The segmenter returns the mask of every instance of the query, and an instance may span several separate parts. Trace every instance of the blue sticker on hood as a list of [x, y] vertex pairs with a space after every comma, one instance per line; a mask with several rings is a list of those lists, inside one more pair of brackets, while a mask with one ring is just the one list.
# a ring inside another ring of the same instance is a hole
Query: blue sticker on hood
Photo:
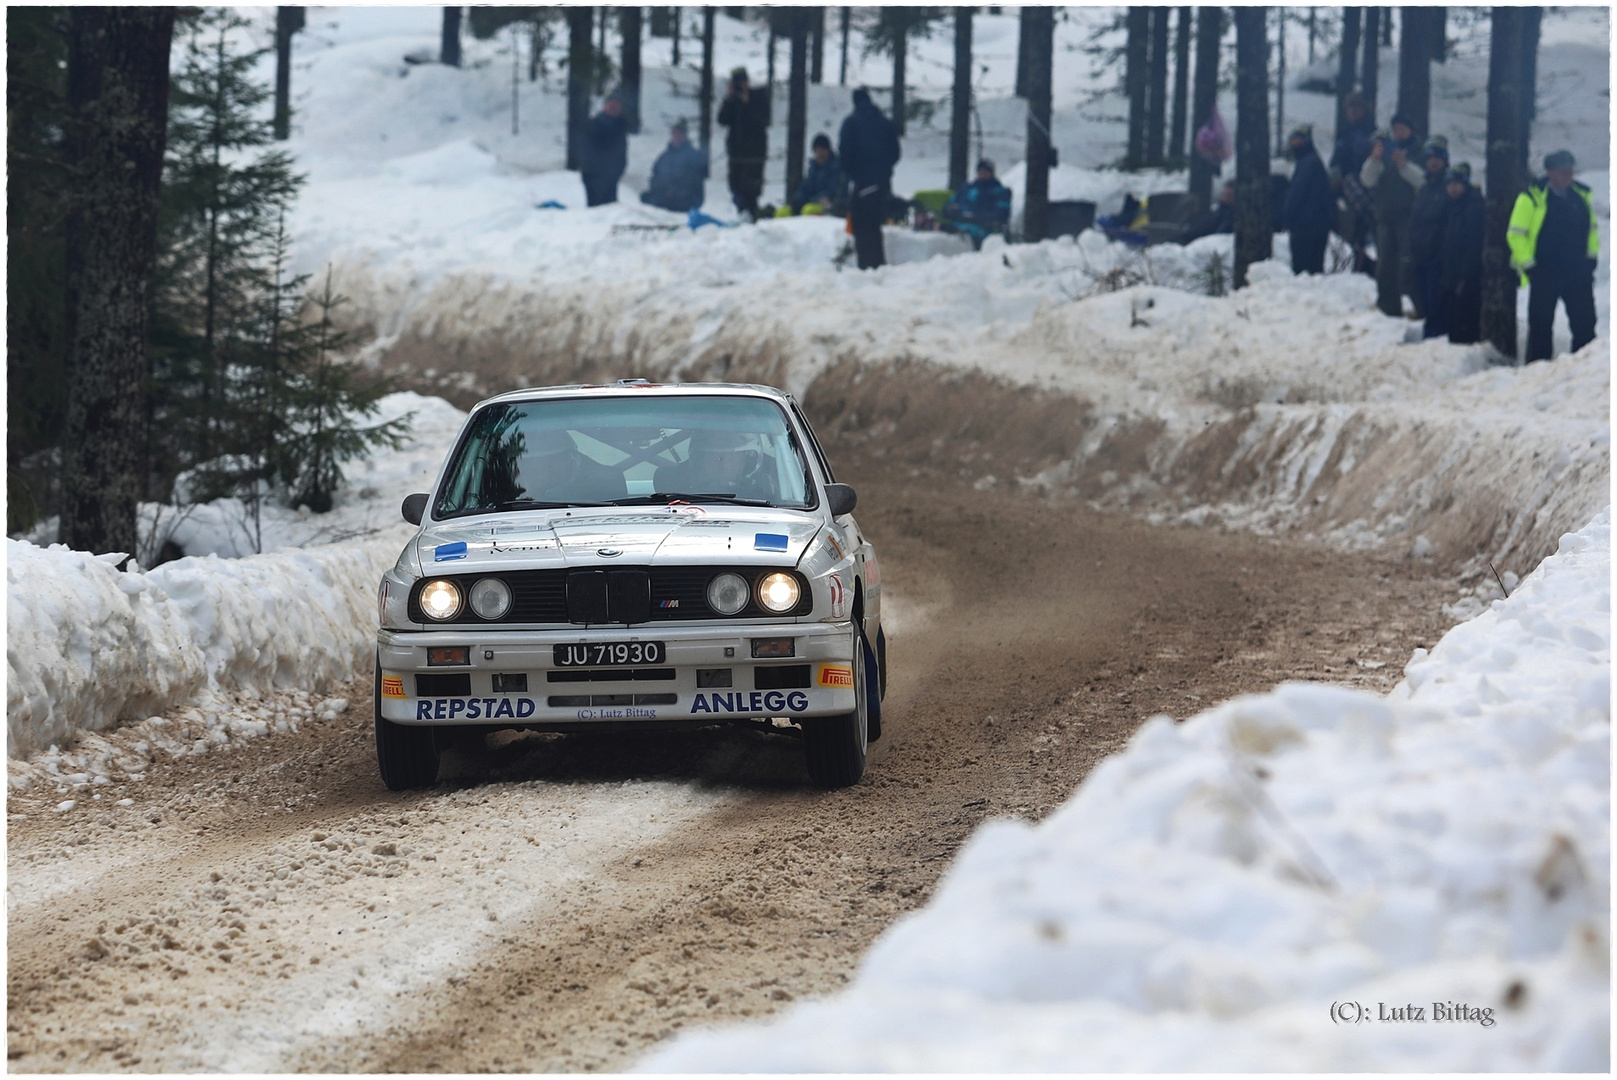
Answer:
[[439, 562], [463, 559], [467, 557], [467, 545], [465, 541], [436, 546], [434, 550], [434, 561]]
[[788, 547], [789, 536], [781, 534], [757, 533], [755, 537], [755, 549], [767, 551], [786, 551]]

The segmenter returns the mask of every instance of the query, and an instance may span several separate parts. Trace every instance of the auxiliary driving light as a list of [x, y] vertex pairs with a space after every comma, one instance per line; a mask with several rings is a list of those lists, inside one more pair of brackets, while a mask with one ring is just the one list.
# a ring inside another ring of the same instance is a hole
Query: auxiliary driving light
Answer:
[[761, 606], [774, 613], [783, 613], [789, 611], [797, 606], [801, 593], [799, 584], [792, 575], [776, 571], [764, 577], [760, 582], [758, 588], [758, 598]]
[[495, 620], [502, 617], [509, 611], [512, 601], [511, 591], [503, 580], [496, 578], [484, 578], [477, 581], [470, 590], [470, 606], [479, 617], [489, 620]]
[[461, 593], [454, 583], [446, 580], [433, 580], [423, 588], [420, 595], [420, 605], [423, 611], [429, 618], [439, 621], [447, 620], [454, 617], [461, 608]]
[[727, 572], [714, 576], [707, 589], [707, 601], [711, 609], [725, 616], [737, 614], [746, 606], [749, 593], [747, 582], [739, 575]]

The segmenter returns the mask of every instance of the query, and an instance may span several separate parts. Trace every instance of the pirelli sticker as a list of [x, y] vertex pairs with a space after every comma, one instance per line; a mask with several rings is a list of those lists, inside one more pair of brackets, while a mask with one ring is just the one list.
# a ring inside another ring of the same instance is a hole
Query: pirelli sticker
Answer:
[[402, 676], [398, 675], [383, 675], [381, 682], [381, 693], [384, 698], [390, 698], [403, 699], [407, 697]]
[[852, 688], [854, 684], [854, 678], [851, 666], [845, 665], [825, 664], [820, 666], [818, 680], [819, 687]]

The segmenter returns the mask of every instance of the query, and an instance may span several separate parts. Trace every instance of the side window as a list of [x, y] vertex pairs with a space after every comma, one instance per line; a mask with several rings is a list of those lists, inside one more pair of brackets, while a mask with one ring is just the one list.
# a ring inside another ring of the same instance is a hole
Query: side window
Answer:
[[827, 482], [835, 483], [835, 476], [811, 426], [795, 401], [790, 404], [792, 414], [801, 428], [807, 435], [809, 444]]

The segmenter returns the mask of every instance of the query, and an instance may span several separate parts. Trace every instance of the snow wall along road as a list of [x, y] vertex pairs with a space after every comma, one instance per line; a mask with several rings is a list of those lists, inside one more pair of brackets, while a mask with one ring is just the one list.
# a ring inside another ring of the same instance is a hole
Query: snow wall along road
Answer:
[[1172, 520], [1319, 536], [1358, 547], [1384, 543], [1479, 567], [1486, 561], [1524, 574], [1609, 502], [1609, 344], [1599, 340], [1575, 356], [1523, 369], [1488, 367], [1483, 349], [1436, 341], [1405, 344], [1409, 324], [1374, 311], [1374, 283], [1359, 274], [1296, 279], [1276, 261], [1253, 267], [1254, 285], [1231, 297], [1196, 295], [1213, 260], [1228, 257], [1228, 236], [1134, 254], [1096, 235], [890, 266], [873, 273], [842, 272], [831, 263], [841, 232], [823, 221], [796, 219], [741, 229], [613, 234], [570, 263], [567, 277], [550, 270], [530, 279], [465, 270], [434, 276], [337, 260], [337, 275], [359, 329], [376, 335], [373, 358], [465, 407], [487, 393], [514, 387], [642, 376], [654, 379], [756, 381], [790, 388], [831, 440], [928, 471], [942, 469], [981, 485], [1021, 484]]

